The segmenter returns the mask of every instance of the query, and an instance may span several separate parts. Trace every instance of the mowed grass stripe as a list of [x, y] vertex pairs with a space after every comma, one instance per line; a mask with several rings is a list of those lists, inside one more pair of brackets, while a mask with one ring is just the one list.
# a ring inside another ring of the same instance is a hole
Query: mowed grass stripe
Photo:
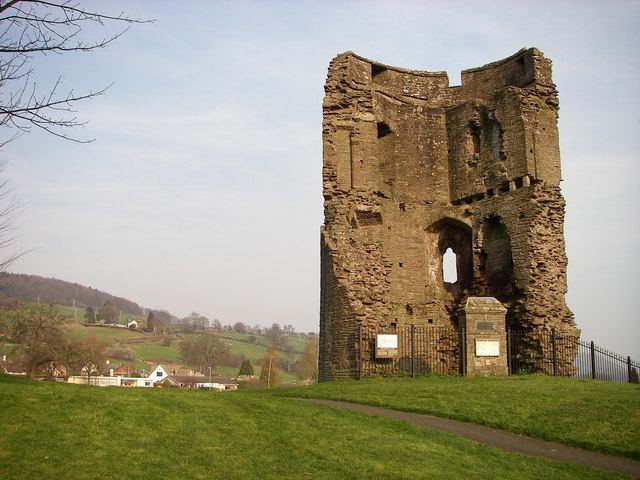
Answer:
[[449, 479], [470, 478], [493, 478], [514, 479], [537, 478], [571, 479], [624, 478], [595, 470], [502, 452], [446, 434], [392, 420], [310, 405], [257, 390], [221, 393], [167, 389], [113, 389], [48, 383], [0, 377], [0, 421], [4, 428], [0, 440], [0, 478], [39, 478], [110, 479], [147, 478], [179, 479], [188, 478], [281, 478], [285, 479], [316, 478], [374, 479], [429, 478]]

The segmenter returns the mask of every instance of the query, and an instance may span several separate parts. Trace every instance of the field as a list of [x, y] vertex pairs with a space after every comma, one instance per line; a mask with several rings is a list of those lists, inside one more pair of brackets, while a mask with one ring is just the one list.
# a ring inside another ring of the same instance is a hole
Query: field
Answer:
[[313, 405], [273, 395], [273, 391], [258, 390], [218, 393], [203, 391], [167, 389], [115, 389], [37, 382], [0, 376], [0, 423], [4, 426], [0, 439], [0, 478], [23, 479], [71, 478], [78, 479], [126, 479], [149, 478], [177, 479], [244, 478], [290, 479], [311, 478], [371, 479], [429, 478], [448, 479], [473, 478], [528, 479], [533, 478], [578, 479], [626, 478], [591, 469], [503, 452], [447, 434], [394, 421]]
[[[135, 357], [133, 364], [138, 369], [150, 369], [161, 363], [183, 364], [180, 354], [180, 339], [185, 337], [181, 335], [168, 346], [162, 344], [162, 338], [148, 333], [115, 328], [95, 327], [87, 327], [81, 324], [68, 323], [65, 327], [70, 338], [79, 339], [93, 336], [109, 344], [115, 344], [122, 341], [127, 342], [121, 345], [132, 351]], [[229, 349], [231, 353], [240, 354], [244, 357], [250, 359], [259, 375], [259, 366], [270, 340], [264, 336], [255, 336], [256, 343], [248, 343], [249, 335], [232, 332], [220, 332], [220, 336]], [[239, 363], [238, 365], [222, 365], [217, 368], [217, 373], [234, 377], [238, 374]], [[294, 352], [303, 351], [305, 339], [287, 338]], [[280, 350], [279, 356], [286, 358], [291, 365], [297, 360], [299, 353], [290, 354]], [[282, 381], [290, 383], [296, 380], [295, 375], [285, 372], [280, 372], [280, 377]], [[112, 364], [119, 364], [125, 362], [112, 358]], [[184, 365], [189, 368], [194, 366]]]
[[138, 331], [134, 331], [123, 328], [97, 327], [87, 327], [81, 324], [69, 323], [64, 326], [70, 338], [77, 340], [93, 336], [107, 343], [113, 343], [119, 341], [126, 340], [130, 341], [134, 339], [139, 339], [143, 341], [153, 340], [153, 336], [148, 333]]
[[432, 376], [414, 379], [386, 378], [329, 382], [302, 388], [277, 390], [278, 395], [340, 400], [433, 415], [481, 424], [526, 435], [640, 460], [640, 385], [533, 375], [502, 378], [475, 378]]
[[[267, 347], [272, 342], [266, 335], [257, 335], [243, 334], [235, 332], [222, 331], [219, 335], [223, 338], [234, 340], [238, 342], [249, 343], [249, 338], [253, 336], [255, 339], [255, 345], [259, 347]], [[295, 353], [300, 353], [304, 352], [306, 340], [302, 338], [294, 337], [287, 337], [287, 342], [291, 349]]]

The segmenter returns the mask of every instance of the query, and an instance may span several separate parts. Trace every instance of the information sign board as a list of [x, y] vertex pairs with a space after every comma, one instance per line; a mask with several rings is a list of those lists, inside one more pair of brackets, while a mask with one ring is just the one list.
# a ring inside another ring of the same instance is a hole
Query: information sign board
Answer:
[[398, 354], [398, 334], [376, 334], [376, 358], [395, 358]]
[[497, 357], [500, 355], [499, 348], [499, 340], [476, 340], [476, 351], [475, 353], [477, 357]]

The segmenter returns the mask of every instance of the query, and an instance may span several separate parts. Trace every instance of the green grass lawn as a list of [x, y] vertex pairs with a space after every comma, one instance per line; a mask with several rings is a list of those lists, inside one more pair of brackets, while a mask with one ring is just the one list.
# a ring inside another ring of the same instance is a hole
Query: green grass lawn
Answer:
[[251, 360], [253, 364], [259, 363], [262, 359], [267, 348], [258, 344], [250, 344], [242, 341], [231, 339], [228, 337], [221, 337], [221, 340], [228, 346], [231, 353], [238, 353], [243, 355], [247, 358]]
[[480, 378], [437, 376], [410, 378], [386, 378], [334, 381], [301, 388], [275, 390], [278, 395], [340, 400], [434, 415], [481, 424], [518, 433], [612, 454], [640, 459], [640, 385], [535, 375], [520, 376]]
[[135, 355], [135, 359], [158, 364], [163, 362], [176, 363], [180, 364], [182, 361], [179, 348], [177, 342], [173, 342], [171, 346], [166, 347], [161, 344], [143, 344], [131, 346], [131, 348]]
[[79, 323], [69, 323], [65, 324], [68, 336], [76, 340], [93, 336], [108, 343], [113, 343], [120, 340], [139, 339], [144, 339], [150, 337], [151, 334], [139, 331], [134, 331], [126, 329], [103, 327], [86, 327]]
[[[255, 343], [249, 345], [256, 345], [265, 348], [273, 342], [270, 337], [266, 335], [243, 334], [235, 332], [222, 331], [217, 333], [220, 337], [238, 341], [239, 342], [248, 343], [249, 339], [251, 336], [255, 337]], [[285, 342], [287, 342], [294, 354], [300, 354], [304, 352], [307, 340], [303, 338], [285, 336]]]
[[222, 393], [171, 389], [115, 389], [37, 382], [0, 376], [0, 478], [23, 479], [71, 478], [80, 480], [158, 478], [167, 479], [302, 479], [401, 479], [412, 478], [462, 479], [528, 479], [532, 478], [581, 479], [625, 478], [591, 469], [503, 452], [447, 434], [387, 419], [313, 405], [273, 395], [263, 390], [254, 390]]

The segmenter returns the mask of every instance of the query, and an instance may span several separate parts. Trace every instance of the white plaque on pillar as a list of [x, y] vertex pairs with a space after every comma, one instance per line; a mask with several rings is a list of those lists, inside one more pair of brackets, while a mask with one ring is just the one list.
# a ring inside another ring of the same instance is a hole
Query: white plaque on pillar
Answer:
[[497, 357], [500, 355], [499, 340], [476, 340], [475, 347], [475, 355], [478, 357]]

